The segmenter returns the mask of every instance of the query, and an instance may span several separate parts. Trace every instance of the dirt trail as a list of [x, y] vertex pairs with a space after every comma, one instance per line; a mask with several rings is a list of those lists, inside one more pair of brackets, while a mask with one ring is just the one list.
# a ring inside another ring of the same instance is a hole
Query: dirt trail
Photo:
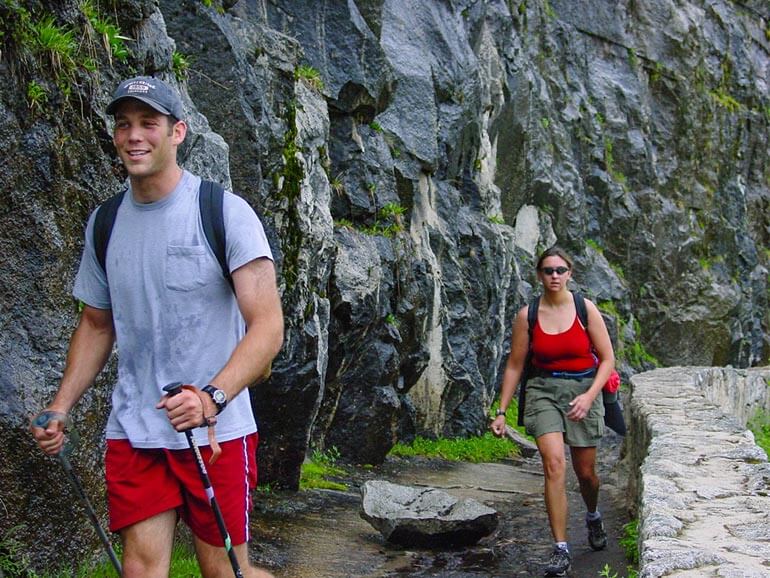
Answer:
[[[542, 473], [539, 457], [493, 464], [457, 463], [420, 458], [390, 459], [380, 467], [353, 471], [347, 480], [350, 492], [315, 491], [292, 494], [277, 493], [259, 497], [254, 517], [252, 549], [258, 562], [270, 568], [277, 578], [358, 578], [423, 577], [466, 578], [526, 576], [542, 576], [542, 565], [552, 546], [542, 494]], [[399, 548], [384, 542], [380, 534], [359, 516], [360, 498], [358, 487], [368, 479], [383, 479], [397, 483], [437, 487], [459, 497], [473, 497], [500, 512], [500, 521], [496, 531], [473, 547], [450, 551], [414, 550]], [[573, 473], [569, 475], [570, 533], [573, 562], [572, 578], [597, 577], [606, 563], [619, 576], [625, 576], [627, 563], [618, 541], [622, 534], [622, 527], [627, 521], [625, 477], [617, 466], [620, 438], [609, 432], [599, 450], [599, 468], [603, 483], [600, 506], [610, 538], [608, 549], [597, 553], [588, 548], [583, 518], [584, 509]]]

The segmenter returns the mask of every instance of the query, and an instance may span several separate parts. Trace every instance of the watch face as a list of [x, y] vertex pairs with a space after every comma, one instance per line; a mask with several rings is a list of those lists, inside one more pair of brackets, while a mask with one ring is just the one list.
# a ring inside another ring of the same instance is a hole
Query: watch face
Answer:
[[213, 400], [218, 404], [222, 404], [226, 402], [226, 396], [225, 392], [221, 390], [218, 390], [213, 393]]

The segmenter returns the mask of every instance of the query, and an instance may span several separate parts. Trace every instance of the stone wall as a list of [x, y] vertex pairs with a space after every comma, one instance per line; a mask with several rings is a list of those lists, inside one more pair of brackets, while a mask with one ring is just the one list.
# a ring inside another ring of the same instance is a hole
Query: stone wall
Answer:
[[755, 444], [753, 434], [745, 429], [745, 424], [757, 408], [770, 408], [770, 368], [742, 370], [716, 368], [674, 367], [637, 374], [631, 378], [632, 392], [628, 407], [630, 427], [627, 458], [635, 475], [631, 477], [633, 495], [637, 496], [639, 525], [640, 577], [681, 576], [770, 577], [770, 464], [764, 451]]

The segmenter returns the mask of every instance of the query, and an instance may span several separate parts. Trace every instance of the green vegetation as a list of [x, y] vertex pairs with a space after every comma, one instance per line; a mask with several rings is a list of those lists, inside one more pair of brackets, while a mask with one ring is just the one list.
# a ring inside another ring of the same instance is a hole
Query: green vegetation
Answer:
[[383, 132], [383, 129], [381, 125], [376, 121], [372, 121], [369, 125], [371, 129], [377, 132]]
[[547, 19], [552, 20], [556, 18], [556, 13], [555, 11], [548, 0], [544, 0], [544, 4], [545, 14], [547, 18]]
[[659, 82], [661, 80], [664, 69], [662, 64], [660, 62], [656, 62], [653, 67], [649, 74], [650, 78], [650, 82], [654, 84]]
[[505, 224], [505, 220], [503, 216], [499, 215], [488, 215], [488, 219], [490, 223], [497, 224], [501, 224], [499, 225]]
[[642, 367], [646, 365], [651, 365], [655, 367], [660, 367], [660, 363], [655, 357], [648, 353], [640, 341], [635, 341], [629, 346], [620, 346], [617, 352], [617, 358], [620, 360], [625, 360], [631, 365], [635, 367]]
[[624, 551], [625, 556], [633, 565], [637, 566], [639, 562], [638, 539], [638, 519], [634, 519], [623, 526], [623, 535], [620, 539], [619, 542]]
[[380, 235], [391, 238], [403, 231], [402, 216], [406, 211], [405, 207], [397, 203], [391, 202], [386, 204], [378, 210], [374, 222], [371, 226], [361, 229], [362, 232], [369, 235]]
[[586, 239], [585, 244], [586, 242], [586, 246], [591, 248], [596, 252], [600, 254], [603, 254], [603, 249], [597, 241], [593, 239]]
[[280, 185], [279, 196], [286, 200], [288, 226], [284, 232], [282, 243], [284, 255], [284, 267], [283, 271], [287, 289], [292, 289], [299, 276], [299, 253], [303, 240], [302, 230], [299, 225], [301, 221], [298, 210], [299, 200], [301, 193], [301, 184], [304, 178], [304, 172], [302, 164], [298, 158], [299, 150], [296, 143], [297, 136], [296, 117], [296, 104], [292, 102], [288, 109], [286, 123], [288, 128], [284, 136], [284, 146], [282, 152], [284, 163], [283, 169], [275, 175]]
[[21, 525], [17, 525], [6, 530], [0, 537], [0, 576], [24, 576], [29, 572], [30, 562], [25, 545], [16, 537], [25, 527]]
[[33, 80], [28, 83], [27, 88], [27, 100], [30, 110], [35, 111], [42, 111], [43, 107], [47, 102], [48, 98], [48, 93], [46, 89]]
[[620, 319], [619, 313], [614, 302], [609, 300], [605, 301], [597, 302], [597, 308], [602, 312], [616, 319]]
[[344, 185], [342, 181], [339, 177], [335, 177], [330, 180], [330, 186], [333, 191], [337, 194], [342, 194], [344, 191]]
[[57, 77], [61, 75], [71, 76], [75, 68], [75, 59], [78, 47], [74, 37], [74, 32], [66, 26], [57, 26], [53, 16], [46, 16], [42, 20], [32, 23], [32, 29], [33, 49], [35, 53], [47, 59], [54, 73]]
[[[2, 5], [2, 17], [0, 21], [0, 41], [4, 42], [0, 49], [9, 53], [18, 73], [25, 73], [31, 77], [43, 77], [47, 82], [35, 80], [28, 83], [28, 103], [33, 110], [40, 110], [44, 102], [66, 103], [74, 87], [80, 87], [84, 79], [82, 72], [90, 73], [96, 70], [98, 61], [96, 54], [99, 46], [103, 46], [110, 64], [115, 60], [126, 61], [130, 54], [125, 43], [129, 39], [121, 34], [116, 24], [100, 16], [93, 0], [82, 0], [79, 7], [85, 18], [85, 25], [59, 24], [54, 15], [27, 10], [16, 2], [6, 0]], [[53, 99], [54, 85], [64, 100]], [[41, 87], [45, 87], [45, 101], [43, 95]]]
[[[610, 564], [605, 564], [602, 570], [597, 574], [601, 578], [623, 578], [608, 565]], [[629, 566], [627, 569], [627, 578], [637, 578], [638, 574], [636, 570]]]
[[627, 189], [627, 179], [623, 173], [616, 169], [614, 160], [612, 140], [605, 136], [604, 141], [604, 158], [607, 171], [613, 179], [620, 184], [623, 189]]
[[550, 119], [546, 117], [542, 117], [540, 120], [540, 122], [541, 126], [545, 129], [548, 129], [550, 125]]
[[[624, 551], [626, 558], [633, 564], [626, 567], [627, 578], [637, 578], [638, 574], [637, 568], [639, 563], [638, 542], [638, 520], [633, 520], [623, 526], [623, 535], [620, 539], [619, 542]], [[605, 578], [623, 578], [607, 564], [605, 564], [604, 568], [599, 572], [598, 576]]]
[[398, 320], [395, 315], [391, 312], [386, 315], [385, 320], [386, 323], [394, 327], [398, 328], [400, 324]]
[[219, 0], [201, 0], [201, 2], [204, 6], [208, 8], [212, 8], [219, 14], [225, 14], [225, 9]]
[[120, 30], [117, 25], [101, 17], [97, 9], [90, 0], [86, 0], [81, 4], [80, 8], [91, 24], [96, 33], [100, 35], [110, 63], [112, 63], [112, 57], [121, 62], [125, 62], [131, 54], [124, 43], [132, 39], [120, 34]]
[[172, 69], [175, 75], [176, 79], [180, 82], [187, 78], [189, 69], [189, 61], [184, 54], [175, 50], [172, 54]]
[[764, 450], [770, 458], [770, 414], [764, 411], [760, 407], [747, 425], [754, 435], [756, 444]]
[[731, 113], [739, 112], [741, 108], [741, 104], [721, 87], [717, 88], [719, 89], [709, 91], [709, 94], [716, 103], [721, 107], [727, 110]]
[[629, 63], [632, 69], [635, 71], [639, 68], [639, 60], [635, 48], [629, 47], [627, 51]]
[[453, 439], [439, 438], [434, 440], [417, 436], [411, 444], [398, 443], [390, 450], [390, 455], [404, 457], [417, 456], [438, 457], [452, 461], [461, 461], [478, 463], [483, 462], [493, 462], [519, 455], [518, 448], [513, 442], [503, 438], [498, 438], [488, 432], [481, 437], [461, 438]]
[[309, 460], [302, 464], [300, 479], [300, 490], [317, 489], [330, 489], [343, 491], [347, 490], [347, 485], [343, 483], [335, 482], [328, 479], [328, 477], [345, 475], [345, 470], [337, 466], [336, 463], [340, 455], [339, 451], [334, 446], [325, 452], [321, 452], [317, 450], [313, 451]]
[[318, 91], [322, 91], [324, 87], [324, 83], [318, 70], [308, 65], [300, 65], [295, 70], [294, 76], [296, 80], [303, 80], [313, 88]]
[[[95, 565], [89, 564], [81, 564], [75, 571], [67, 570], [61, 570], [51, 573], [37, 574], [27, 569], [26, 578], [119, 578], [110, 562], [106, 561]], [[201, 578], [201, 573], [191, 545], [185, 544], [176, 544], [173, 549], [169, 574], [169, 578]], [[116, 552], [120, 558], [120, 548], [116, 547]]]

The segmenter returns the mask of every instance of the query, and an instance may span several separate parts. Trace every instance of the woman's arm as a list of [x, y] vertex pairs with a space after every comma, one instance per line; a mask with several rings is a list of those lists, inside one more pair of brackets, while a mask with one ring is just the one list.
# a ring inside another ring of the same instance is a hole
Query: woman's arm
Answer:
[[[522, 376], [529, 347], [529, 336], [527, 312], [529, 308], [525, 306], [518, 312], [513, 325], [510, 351], [504, 372], [500, 396], [500, 409], [507, 410]], [[493, 433], [498, 436], [502, 436], [505, 432], [505, 415], [496, 416], [490, 427]]]
[[615, 367], [615, 359], [612, 345], [603, 317], [594, 303], [586, 299], [585, 301], [588, 317], [588, 326], [587, 331], [592, 344], [599, 358], [599, 364], [592, 385], [585, 393], [578, 396], [570, 403], [572, 409], [566, 414], [568, 418], [576, 421], [584, 418], [587, 414], [596, 397], [600, 394], [603, 387]]

